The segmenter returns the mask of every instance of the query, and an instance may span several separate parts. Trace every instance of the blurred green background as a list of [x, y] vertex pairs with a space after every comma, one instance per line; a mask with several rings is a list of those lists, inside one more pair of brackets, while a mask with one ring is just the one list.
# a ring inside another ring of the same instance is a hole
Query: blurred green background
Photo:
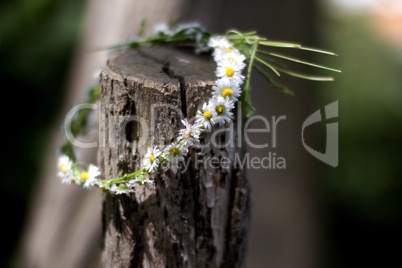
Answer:
[[17, 244], [26, 213], [27, 203], [30, 199], [31, 191], [38, 179], [38, 174], [43, 166], [43, 159], [51, 134], [51, 128], [55, 126], [55, 119], [62, 101], [71, 59], [79, 34], [82, 22], [85, 2], [77, 0], [12, 0], [0, 2], [0, 79], [2, 87], [2, 104], [3, 118], [2, 132], [5, 133], [1, 154], [2, 178], [0, 182], [0, 196], [3, 206], [2, 226], [3, 234], [0, 255], [0, 267], [7, 267]]
[[[335, 82], [323, 84], [317, 102], [339, 100], [340, 152], [340, 165], [334, 169], [326, 168], [317, 173], [322, 202], [325, 234], [324, 267], [340, 267], [383, 266], [389, 263], [401, 264], [397, 245], [401, 238], [402, 214], [402, 182], [399, 167], [401, 162], [402, 132], [402, 9], [400, 1], [357, 1], [360, 5], [334, 0], [316, 2], [315, 20], [321, 48], [339, 53], [338, 58], [324, 57], [322, 64], [342, 69], [342, 75], [338, 75]], [[65, 93], [67, 77], [73, 53], [82, 27], [85, 2], [76, 0], [13, 0], [0, 2], [0, 78], [3, 89], [3, 114], [13, 114], [4, 118], [2, 130], [6, 134], [1, 159], [3, 173], [0, 185], [0, 196], [3, 207], [2, 227], [3, 233], [0, 255], [0, 267], [8, 267], [17, 246], [29, 199], [38, 176], [46, 147], [53, 127], [60, 122], [54, 122]]]
[[344, 5], [326, 5], [327, 16], [320, 15], [319, 31], [324, 35], [322, 46], [339, 53], [339, 58], [326, 63], [333, 64], [340, 62], [342, 73], [336, 81], [326, 86], [321, 93], [321, 98], [339, 99], [340, 151], [340, 166], [324, 175], [330, 179], [322, 180], [323, 185], [330, 194], [327, 200], [329, 229], [328, 238], [331, 242], [329, 249], [331, 267], [368, 267], [401, 266], [401, 261], [399, 255], [400, 247], [396, 246], [402, 237], [402, 176], [400, 171], [402, 140], [402, 1], [356, 1], [361, 3], [333, 1]]

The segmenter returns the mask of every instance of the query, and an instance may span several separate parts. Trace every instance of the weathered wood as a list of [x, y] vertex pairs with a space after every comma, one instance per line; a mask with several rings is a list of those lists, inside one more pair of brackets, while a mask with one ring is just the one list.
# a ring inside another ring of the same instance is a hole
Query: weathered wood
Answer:
[[[243, 171], [233, 165], [236, 153], [241, 158], [242, 148], [237, 145], [237, 131], [221, 131], [218, 135], [204, 135], [203, 143], [208, 144], [214, 139], [224, 144], [233, 136], [233, 144], [220, 148], [211, 145], [201, 149], [191, 149], [188, 168], [182, 172], [169, 170], [155, 177], [155, 185], [146, 187], [138, 187], [134, 194], [115, 196], [106, 193], [103, 210], [104, 235], [103, 262], [104, 267], [243, 267], [249, 216], [249, 188]], [[99, 162], [102, 172], [107, 179], [140, 169], [142, 159], [149, 145], [169, 145], [177, 136], [177, 132], [181, 127], [182, 114], [190, 119], [194, 117], [197, 111], [211, 96], [211, 89], [215, 80], [214, 71], [216, 66], [209, 56], [195, 56], [189, 49], [153, 48], [139, 51], [127, 50], [114, 55], [108, 62], [108, 66], [101, 74], [101, 101], [103, 118], [100, 123], [100, 136]], [[205, 164], [213, 157], [230, 159], [231, 164], [223, 167], [212, 167]], [[143, 118], [150, 128], [148, 133], [146, 127], [139, 123], [138, 117]], [[153, 117], [152, 109], [153, 105], [165, 105], [155, 108]], [[241, 120], [237, 115], [234, 124]], [[141, 145], [141, 140], [146, 141]]]

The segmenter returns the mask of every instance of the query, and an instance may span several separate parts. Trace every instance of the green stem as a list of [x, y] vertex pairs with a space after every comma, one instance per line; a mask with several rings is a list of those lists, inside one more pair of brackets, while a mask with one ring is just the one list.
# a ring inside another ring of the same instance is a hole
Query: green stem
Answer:
[[125, 183], [133, 179], [138, 176], [148, 174], [148, 172], [143, 169], [136, 171], [114, 179], [108, 180], [102, 180], [102, 183], [107, 185], [108, 184], [112, 185], [113, 184]]
[[257, 39], [255, 43], [253, 45], [252, 52], [250, 58], [249, 64], [248, 66], [246, 82], [244, 87], [246, 91], [250, 86], [250, 80], [252, 68], [255, 57], [257, 50], [259, 42], [259, 39]]
[[265, 61], [257, 57], [254, 58], [259, 62], [263, 64], [269, 68], [278, 76], [280, 76], [280, 74], [273, 66], [269, 64]]

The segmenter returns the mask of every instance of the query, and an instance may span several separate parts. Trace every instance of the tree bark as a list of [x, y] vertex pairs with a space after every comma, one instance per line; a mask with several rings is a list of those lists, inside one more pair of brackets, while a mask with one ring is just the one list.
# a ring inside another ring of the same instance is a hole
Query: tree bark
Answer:
[[[102, 259], [104, 267], [244, 267], [245, 248], [249, 218], [249, 187], [243, 171], [239, 165], [235, 165], [235, 158], [242, 159], [241, 137], [236, 130], [242, 127], [240, 107], [236, 109], [235, 118], [230, 126], [220, 127], [217, 134], [205, 133], [202, 143], [208, 145], [203, 148], [191, 149], [187, 159], [188, 167], [177, 171], [167, 170], [154, 177], [156, 183], [151, 186], [137, 187], [136, 192], [130, 195], [116, 195], [106, 194], [103, 209], [104, 240]], [[108, 66], [101, 72], [101, 107], [100, 136], [99, 165], [106, 179], [114, 178], [141, 168], [141, 161], [149, 145], [158, 145], [161, 149], [176, 139], [178, 130], [182, 127], [180, 120], [183, 116], [192, 119], [205, 101], [209, 101], [215, 78], [215, 64], [209, 56], [194, 55], [189, 49], [153, 48], [139, 51], [129, 50], [118, 52], [109, 59]], [[229, 158], [229, 165], [212, 166], [212, 157], [220, 160]], [[213, 147], [211, 141], [219, 142]]]

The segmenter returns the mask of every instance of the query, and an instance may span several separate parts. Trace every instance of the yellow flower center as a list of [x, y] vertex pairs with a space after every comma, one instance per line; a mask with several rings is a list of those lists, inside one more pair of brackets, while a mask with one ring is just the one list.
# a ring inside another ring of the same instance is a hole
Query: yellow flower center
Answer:
[[152, 154], [149, 156], [149, 160], [152, 164], [154, 162], [155, 158], [153, 154]]
[[233, 51], [232, 50], [231, 48], [225, 48], [224, 51], [225, 52], [229, 53]]
[[61, 170], [65, 175], [67, 172], [68, 167], [66, 165], [62, 165]]
[[223, 105], [220, 105], [216, 107], [216, 112], [220, 115], [224, 114], [225, 110], [225, 109]]
[[89, 173], [88, 172], [84, 172], [81, 176], [81, 177], [84, 181], [88, 179], [89, 177]]
[[229, 88], [225, 88], [222, 92], [222, 96], [225, 98], [226, 97], [230, 97], [228, 98], [232, 97], [233, 93], [233, 90]]
[[230, 59], [230, 60], [232, 64], [235, 60], [235, 58], [233, 57], [228, 58]]
[[101, 191], [105, 193], [109, 191], [104, 187], [101, 187]]
[[210, 120], [212, 117], [212, 113], [208, 111], [205, 111], [203, 115], [205, 119]]
[[171, 148], [169, 151], [171, 155], [175, 157], [179, 155], [180, 153], [179, 149], [177, 148]]
[[233, 68], [229, 67], [230, 68], [227, 68], [225, 72], [227, 76], [231, 76], [235, 73], [234, 72]]

